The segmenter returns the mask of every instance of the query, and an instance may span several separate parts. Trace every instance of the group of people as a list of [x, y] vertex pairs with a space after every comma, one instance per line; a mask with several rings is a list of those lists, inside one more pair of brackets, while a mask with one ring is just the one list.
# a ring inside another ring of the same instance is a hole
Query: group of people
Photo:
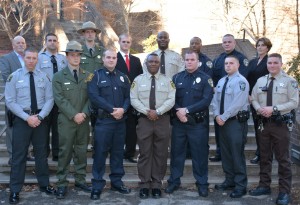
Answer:
[[[260, 163], [260, 181], [258, 187], [249, 191], [250, 195], [257, 196], [271, 193], [271, 169], [274, 152], [279, 165], [279, 193], [276, 204], [286, 204], [290, 203], [291, 175], [291, 166], [289, 156], [289, 130], [293, 125], [293, 109], [297, 108], [299, 99], [298, 82], [283, 72], [281, 55], [276, 53], [267, 55], [273, 44], [266, 38], [259, 38], [256, 44], [258, 57], [248, 62], [246, 57], [235, 49], [236, 42], [233, 35], [229, 34], [224, 35], [222, 41], [224, 52], [212, 61], [201, 52], [202, 42], [199, 37], [193, 37], [190, 41], [190, 47], [182, 59], [181, 55], [169, 49], [169, 34], [164, 30], [157, 34], [158, 49], [150, 53], [142, 65], [140, 59], [130, 54], [132, 39], [129, 34], [121, 34], [119, 38], [120, 52], [104, 48], [95, 43], [96, 36], [101, 32], [93, 22], [85, 22], [78, 31], [84, 38], [84, 45], [72, 40], [66, 45], [65, 56], [58, 53], [58, 37], [51, 32], [45, 36], [45, 51], [41, 52], [31, 48], [26, 49], [25, 39], [18, 35], [12, 42], [14, 51], [0, 58], [0, 67], [5, 84], [5, 94], [10, 135], [7, 134], [7, 145], [10, 156], [11, 171], [9, 203], [14, 204], [19, 203], [19, 195], [24, 182], [28, 148], [31, 142], [34, 150], [36, 176], [41, 192], [48, 194], [55, 194], [58, 199], [64, 199], [67, 193], [69, 168], [72, 159], [74, 163], [75, 188], [91, 193], [90, 199], [98, 200], [106, 184], [104, 177], [106, 160], [109, 153], [111, 189], [124, 194], [130, 193], [131, 189], [123, 184], [122, 177], [124, 176], [123, 159], [137, 164], [139, 181], [139, 198], [146, 199], [151, 194], [153, 198], [161, 198], [162, 182], [166, 172], [169, 146], [171, 151], [170, 175], [164, 192], [170, 194], [180, 187], [186, 157], [188, 151], [192, 160], [194, 176], [199, 196], [208, 197], [208, 160], [221, 161], [225, 177], [224, 183], [214, 185], [216, 190], [234, 189], [230, 194], [230, 198], [239, 198], [247, 193], [247, 176], [244, 149], [247, 138], [248, 126], [247, 121], [250, 116], [250, 105], [254, 122], [258, 150], [255, 157], [250, 163]], [[217, 148], [215, 156], [209, 157], [209, 108], [211, 104], [213, 113]], [[52, 161], [58, 161], [56, 189], [49, 184], [49, 173], [47, 159], [50, 152], [51, 143]], [[86, 183], [87, 147], [91, 139], [93, 146], [92, 187]], [[135, 160], [136, 143], [139, 147], [139, 157]], [[92, 138], [89, 138], [91, 124]]]

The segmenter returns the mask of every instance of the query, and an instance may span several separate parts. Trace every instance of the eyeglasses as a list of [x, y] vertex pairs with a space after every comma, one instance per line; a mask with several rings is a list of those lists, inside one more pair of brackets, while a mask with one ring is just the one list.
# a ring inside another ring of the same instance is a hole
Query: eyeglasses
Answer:
[[125, 43], [130, 44], [132, 42], [128, 41], [122, 41], [122, 43]]

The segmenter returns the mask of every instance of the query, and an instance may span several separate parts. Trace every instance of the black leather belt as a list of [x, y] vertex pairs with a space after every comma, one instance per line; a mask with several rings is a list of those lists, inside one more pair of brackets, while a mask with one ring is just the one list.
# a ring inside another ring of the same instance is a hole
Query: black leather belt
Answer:
[[41, 109], [36, 110], [38, 111], [33, 112], [30, 110], [23, 110], [24, 112], [30, 115], [34, 115], [39, 114], [39, 111], [40, 113]]
[[226, 120], [228, 121], [234, 120], [238, 119], [237, 116], [238, 115], [231, 117]]

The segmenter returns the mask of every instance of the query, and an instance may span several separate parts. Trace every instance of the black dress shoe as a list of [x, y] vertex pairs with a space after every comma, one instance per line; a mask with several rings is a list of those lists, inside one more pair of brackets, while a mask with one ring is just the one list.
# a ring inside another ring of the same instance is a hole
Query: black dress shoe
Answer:
[[221, 161], [221, 156], [217, 155], [216, 156], [210, 157], [209, 158], [210, 161], [213, 162], [217, 162]]
[[92, 187], [86, 184], [87, 183], [82, 184], [78, 183], [75, 183], [75, 187], [76, 187], [86, 192], [90, 193], [92, 191]]
[[199, 196], [203, 197], [207, 197], [208, 195], [208, 190], [207, 186], [203, 186], [197, 185], [198, 189], [198, 192]]
[[157, 188], [153, 188], [155, 189], [152, 189], [152, 197], [156, 199], [160, 198], [161, 196], [161, 190]]
[[267, 195], [271, 194], [271, 189], [268, 187], [256, 187], [256, 188], [249, 191], [249, 195], [254, 196]]
[[40, 187], [40, 191], [45, 193], [49, 195], [56, 194], [56, 192], [57, 192], [53, 186], [49, 185], [48, 186], [42, 187]]
[[12, 204], [17, 204], [19, 201], [19, 193], [17, 192], [11, 192], [9, 198], [9, 203]]
[[165, 193], [171, 194], [172, 193], [178, 189], [180, 185], [174, 184], [168, 184], [168, 185], [165, 190]]
[[126, 161], [133, 163], [137, 163], [137, 160], [132, 157], [129, 157], [124, 159], [126, 159]]
[[124, 185], [117, 187], [118, 186], [113, 186], [112, 184], [111, 189], [111, 190], [121, 192], [119, 193], [125, 194], [129, 194], [131, 191], [132, 190]]
[[97, 189], [92, 189], [91, 193], [91, 197], [89, 197], [93, 200], [99, 200], [100, 198], [101, 191]]
[[64, 199], [67, 191], [67, 188], [65, 187], [58, 187], [56, 197], [58, 199]]
[[247, 192], [246, 189], [235, 189], [230, 195], [231, 198], [240, 198], [245, 195], [246, 195]]
[[220, 184], [216, 184], [215, 187], [216, 190], [221, 190], [222, 191], [232, 189], [236, 186], [233, 184], [229, 184], [226, 182], [224, 182]]
[[276, 200], [276, 204], [279, 205], [288, 205], [290, 201], [290, 197], [289, 194], [280, 192], [278, 195], [278, 198]]
[[139, 196], [141, 199], [145, 199], [148, 198], [149, 194], [149, 189], [147, 188], [141, 188], [139, 192]]
[[250, 160], [250, 163], [253, 164], [258, 164], [260, 160], [260, 157], [256, 155], [253, 159]]

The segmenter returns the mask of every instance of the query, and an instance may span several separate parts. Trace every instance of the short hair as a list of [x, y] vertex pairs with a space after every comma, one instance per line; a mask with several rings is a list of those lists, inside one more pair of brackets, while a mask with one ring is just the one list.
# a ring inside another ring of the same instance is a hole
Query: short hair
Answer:
[[269, 55], [268, 54], [268, 58], [275, 57], [275, 58], [279, 58], [281, 63], [282, 63], [282, 56], [278, 53], [273, 53]]
[[124, 34], [120, 34], [119, 37], [119, 42], [123, 37], [127, 37], [131, 39], [132, 41], [132, 38], [130, 34], [128, 33], [122, 33]]
[[38, 50], [36, 48], [32, 47], [29, 47], [25, 49], [24, 54], [25, 56], [27, 52], [31, 52], [38, 53]]
[[226, 34], [222, 37], [224, 38], [225, 37], [232, 37], [234, 39], [236, 38], [231, 34]]
[[269, 39], [265, 37], [261, 37], [263, 38], [259, 38], [256, 43], [256, 47], [257, 47], [259, 42], [263, 42], [265, 46], [266, 45], [268, 49], [269, 52], [272, 47], [272, 44], [270, 40], [271, 39]]
[[148, 54], [146, 59], [148, 62], [148, 58], [151, 56], [154, 56], [159, 57], [157, 53], [151, 53], [149, 54]]
[[103, 53], [103, 57], [105, 57], [107, 52], [109, 51], [116, 52], [117, 53], [116, 49], [112, 48], [108, 48], [104, 50]]
[[237, 62], [239, 62], [239, 58], [237, 56], [233, 55], [228, 55], [228, 57], [227, 55], [225, 59], [228, 58], [233, 58], [237, 60]]
[[47, 37], [52, 36], [54, 36], [58, 39], [57, 35], [53, 33], [48, 33], [45, 37], [45, 41], [47, 41]]
[[186, 51], [185, 55], [190, 54], [195, 54], [198, 61], [199, 59], [199, 54], [194, 51], [189, 49], [189, 50]]
[[194, 39], [196, 39], [200, 41], [202, 44], [202, 41], [200, 37], [194, 36], [196, 37], [191, 38], [191, 40], [190, 41]]

